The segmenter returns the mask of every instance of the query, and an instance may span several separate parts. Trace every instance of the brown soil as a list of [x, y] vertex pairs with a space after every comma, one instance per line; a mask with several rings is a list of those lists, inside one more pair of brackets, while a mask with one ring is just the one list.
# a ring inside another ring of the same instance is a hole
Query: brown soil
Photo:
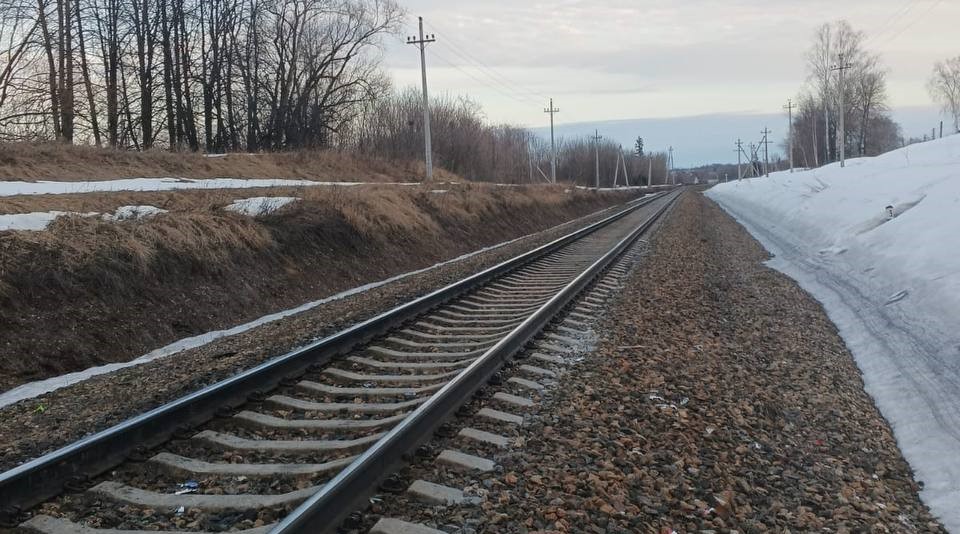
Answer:
[[[866, 393], [857, 365], [820, 305], [788, 278], [762, 265], [767, 253], [736, 222], [699, 194], [686, 194], [655, 240], [653, 254], [644, 262], [601, 323], [602, 342], [550, 392], [513, 450], [489, 453], [502, 467], [495, 473], [454, 480], [453, 486], [481, 488], [484, 502], [478, 507], [445, 509], [409, 503], [403, 496], [371, 507], [371, 515], [405, 518], [433, 526], [468, 526], [472, 532], [522, 533], [587, 532], [591, 533], [784, 532], [946, 532], [918, 498], [918, 485], [897, 447], [890, 428]], [[423, 461], [408, 476], [447, 483], [443, 470]]]
[[[381, 182], [404, 181], [418, 182], [422, 180], [424, 165], [420, 162], [404, 162], [356, 158], [348, 154], [334, 150], [252, 154], [230, 154], [220, 157], [209, 157], [192, 152], [174, 153], [157, 150], [141, 152], [84, 146], [72, 146], [55, 143], [0, 143], [0, 180], [44, 180], [67, 181], [108, 180], [135, 177], [173, 177], [196, 178], [231, 177], [238, 178], [294, 178], [324, 181], [366, 181]], [[434, 179], [442, 181], [457, 179], [454, 175], [437, 168]]]
[[[205, 331], [226, 323], [237, 324], [247, 316], [257, 316], [339, 291], [337, 283], [352, 286], [393, 274], [392, 269], [410, 270], [524, 233], [624, 199], [616, 195], [604, 196], [578, 195], [554, 204], [532, 200], [522, 190], [510, 189], [509, 198], [495, 203], [496, 209], [466, 211], [456, 195], [441, 199], [420, 199], [420, 207], [443, 202], [448, 208], [431, 216], [443, 231], [431, 234], [414, 228], [402, 234], [402, 241], [388, 244], [374, 237], [367, 256], [355, 240], [338, 242], [335, 256], [301, 257], [284, 247], [298, 246], [321, 255], [324, 246], [313, 241], [326, 234], [328, 223], [318, 218], [306, 230], [302, 226], [312, 210], [288, 212], [254, 222], [279, 235], [308, 235], [299, 243], [280, 242], [259, 260], [270, 266], [292, 256], [305, 263], [286, 265], [279, 278], [271, 279], [252, 273], [236, 279], [230, 271], [249, 264], [223, 265], [218, 279], [199, 269], [188, 278], [166, 277], [167, 288], [145, 278], [137, 288], [121, 293], [123, 310], [109, 314], [124, 327], [98, 319], [93, 311], [70, 323], [72, 315], [107, 306], [104, 295], [87, 293], [79, 306], [60, 311], [51, 306], [41, 318], [48, 321], [57, 312], [66, 334], [49, 325], [34, 335], [62, 338], [73, 335], [84, 343], [95, 338], [98, 326], [104, 328], [107, 341], [99, 346], [90, 341], [88, 359], [98, 356], [92, 349], [110, 349], [113, 342], [120, 346], [145, 345], [139, 350], [128, 349], [124, 357], [146, 351], [144, 335], [157, 336], [157, 330], [179, 338], [170, 322]], [[546, 242], [602, 216], [598, 213], [488, 252], [346, 298], [274, 323], [151, 363], [104, 375], [0, 410], [0, 467], [1, 471], [211, 383], [328, 334]], [[0, 351], [9, 343], [38, 343], [42, 341], [2, 327]], [[164, 253], [167, 262], [189, 260]], [[201, 281], [196, 291], [184, 285]], [[11, 350], [7, 366], [17, 360]], [[341, 228], [353, 228], [340, 221]], [[57, 300], [66, 307], [72, 303]]]

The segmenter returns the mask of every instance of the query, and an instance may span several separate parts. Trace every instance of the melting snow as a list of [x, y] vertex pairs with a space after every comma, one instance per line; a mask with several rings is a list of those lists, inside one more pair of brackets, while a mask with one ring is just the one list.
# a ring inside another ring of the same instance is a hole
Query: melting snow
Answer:
[[287, 205], [300, 200], [298, 197], [251, 197], [253, 198], [239, 199], [224, 208], [226, 210], [235, 212], [250, 216], [257, 216], [269, 214]]
[[46, 229], [50, 223], [60, 216], [71, 215], [93, 216], [99, 214], [95, 213], [84, 213], [82, 214], [70, 212], [56, 211], [49, 211], [47, 212], [36, 212], [20, 214], [16, 214], [0, 215], [0, 231], [11, 230], [42, 231]]
[[325, 186], [348, 187], [367, 185], [417, 186], [421, 184], [400, 182], [388, 183], [358, 182], [325, 182], [305, 180], [270, 179], [247, 179], [227, 178], [207, 179], [161, 178], [132, 178], [117, 180], [74, 182], [52, 181], [23, 182], [19, 181], [0, 181], [0, 196], [83, 193], [127, 191], [162, 191], [186, 189], [213, 189], [283, 187], [302, 187]]
[[845, 169], [835, 165], [794, 173], [785, 172], [716, 186], [706, 193], [734, 216], [775, 256], [770, 265], [790, 276], [822, 302], [852, 352], [864, 376], [866, 388], [893, 429], [900, 448], [924, 486], [921, 496], [952, 532], [960, 532], [960, 382], [960, 134], [939, 140], [910, 146], [876, 157], [851, 160]]
[[122, 206], [117, 209], [114, 214], [105, 214], [103, 219], [117, 221], [142, 219], [152, 217], [164, 213], [168, 211], [154, 206], [147, 205]]

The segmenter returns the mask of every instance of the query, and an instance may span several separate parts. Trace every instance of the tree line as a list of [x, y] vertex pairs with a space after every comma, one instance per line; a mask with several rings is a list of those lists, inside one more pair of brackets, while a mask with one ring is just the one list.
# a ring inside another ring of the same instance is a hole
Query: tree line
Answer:
[[[505, 183], [544, 183], [549, 181], [551, 153], [550, 141], [525, 128], [507, 124], [489, 124], [480, 105], [468, 98], [441, 95], [431, 98], [430, 109], [433, 156], [436, 164], [469, 180]], [[407, 88], [367, 102], [341, 137], [342, 146], [365, 156], [404, 160], [423, 160], [423, 108], [419, 89]], [[666, 183], [666, 155], [629, 152], [612, 141], [600, 141], [599, 152], [601, 187], [612, 187], [619, 166], [619, 185], [626, 184], [625, 173], [632, 185], [647, 184], [647, 172], [652, 169], [655, 183]], [[588, 186], [595, 185], [597, 153], [594, 142], [586, 138], [560, 138], [556, 142], [558, 179]]]
[[[400, 32], [405, 14], [394, 0], [0, 0], [0, 141], [60, 141], [135, 150], [161, 149], [218, 152], [254, 152], [337, 147], [371, 157], [423, 160], [422, 103], [417, 89], [394, 90], [382, 68], [382, 40]], [[489, 124], [480, 106], [466, 98], [442, 96], [431, 101], [434, 156], [440, 166], [471, 180], [506, 182], [544, 182], [550, 171], [550, 142], [524, 128], [507, 124]], [[584, 185], [594, 185], [596, 149], [587, 139], [560, 139], [557, 147], [558, 178]], [[651, 168], [657, 184], [666, 182], [666, 155], [622, 153], [630, 183], [645, 182]], [[602, 186], [612, 185], [616, 173], [624, 184], [620, 147], [606, 140], [599, 145]]]
[[[813, 43], [807, 54], [807, 83], [799, 97], [793, 123], [794, 147], [794, 160], [805, 167], [816, 167], [839, 160], [840, 145], [843, 144], [846, 154], [853, 157], [875, 155], [888, 151], [902, 144], [900, 128], [889, 116], [886, 71], [880, 56], [865, 47], [865, 33], [854, 29], [847, 21], [822, 24], [816, 32]], [[839, 126], [842, 113], [845, 127], [842, 138]]]
[[379, 66], [380, 37], [398, 31], [404, 13], [393, 0], [0, 0], [0, 135], [7, 140], [59, 140], [70, 144], [76, 140], [114, 147], [145, 150], [157, 146], [175, 149], [218, 151], [250, 151], [325, 146], [353, 119], [358, 105], [388, 91], [389, 85]]
[[[820, 26], [807, 53], [807, 82], [800, 95], [793, 123], [794, 147], [794, 160], [805, 167], [819, 166], [838, 161], [841, 143], [849, 156], [874, 156], [907, 144], [897, 123], [891, 119], [887, 91], [887, 70], [880, 55], [867, 49], [864, 31], [855, 30], [848, 22], [842, 20]], [[931, 97], [952, 120], [953, 131], [960, 132], [960, 56], [935, 63], [927, 88]], [[840, 140], [839, 120], [842, 113], [845, 125], [844, 134]], [[840, 66], [844, 68], [841, 99]]]

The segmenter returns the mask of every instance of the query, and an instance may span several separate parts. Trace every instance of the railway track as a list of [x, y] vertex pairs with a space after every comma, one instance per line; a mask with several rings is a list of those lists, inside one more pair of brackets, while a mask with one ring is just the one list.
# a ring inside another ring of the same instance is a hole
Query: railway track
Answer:
[[[639, 237], [670, 207], [681, 192], [673, 191], [640, 201], [614, 216], [293, 353], [281, 357], [0, 475], [0, 517], [8, 528], [53, 534], [156, 530], [167, 531], [275, 533], [333, 532], [379, 488], [400, 491], [402, 482], [390, 477], [456, 411], [488, 382], [500, 383], [497, 372], [530, 344], [541, 349], [537, 356], [544, 366], [528, 365], [521, 372], [547, 378], [563, 349], [576, 342], [578, 333], [616, 287], [613, 281], [630, 267]], [[485, 414], [494, 427], [514, 421], [508, 410], [491, 409]], [[438, 461], [469, 463], [475, 457], [458, 451], [444, 451]], [[508, 379], [512, 386], [535, 389], [539, 383], [519, 376]], [[523, 397], [502, 393], [494, 403], [523, 405]], [[474, 440], [496, 440], [495, 433], [479, 430], [471, 434]], [[566, 313], [579, 294], [576, 310]]]

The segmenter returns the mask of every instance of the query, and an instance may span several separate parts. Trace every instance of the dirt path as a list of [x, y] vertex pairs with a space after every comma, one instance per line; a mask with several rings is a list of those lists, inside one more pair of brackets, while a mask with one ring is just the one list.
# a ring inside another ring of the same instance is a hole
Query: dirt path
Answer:
[[[918, 499], [918, 486], [896, 446], [891, 431], [866, 393], [855, 363], [819, 304], [784, 276], [764, 266], [765, 250], [727, 215], [697, 192], [683, 197], [655, 241], [654, 249], [600, 324], [598, 348], [561, 380], [521, 435], [515, 448], [496, 457], [499, 474], [468, 481], [467, 487], [485, 488], [481, 507], [414, 510], [400, 501], [371, 509], [371, 514], [408, 518], [431, 526], [468, 525], [463, 532], [527, 533], [532, 532], [644, 533], [725, 532], [946, 532]], [[428, 466], [415, 468], [411, 477], [427, 477]]]

